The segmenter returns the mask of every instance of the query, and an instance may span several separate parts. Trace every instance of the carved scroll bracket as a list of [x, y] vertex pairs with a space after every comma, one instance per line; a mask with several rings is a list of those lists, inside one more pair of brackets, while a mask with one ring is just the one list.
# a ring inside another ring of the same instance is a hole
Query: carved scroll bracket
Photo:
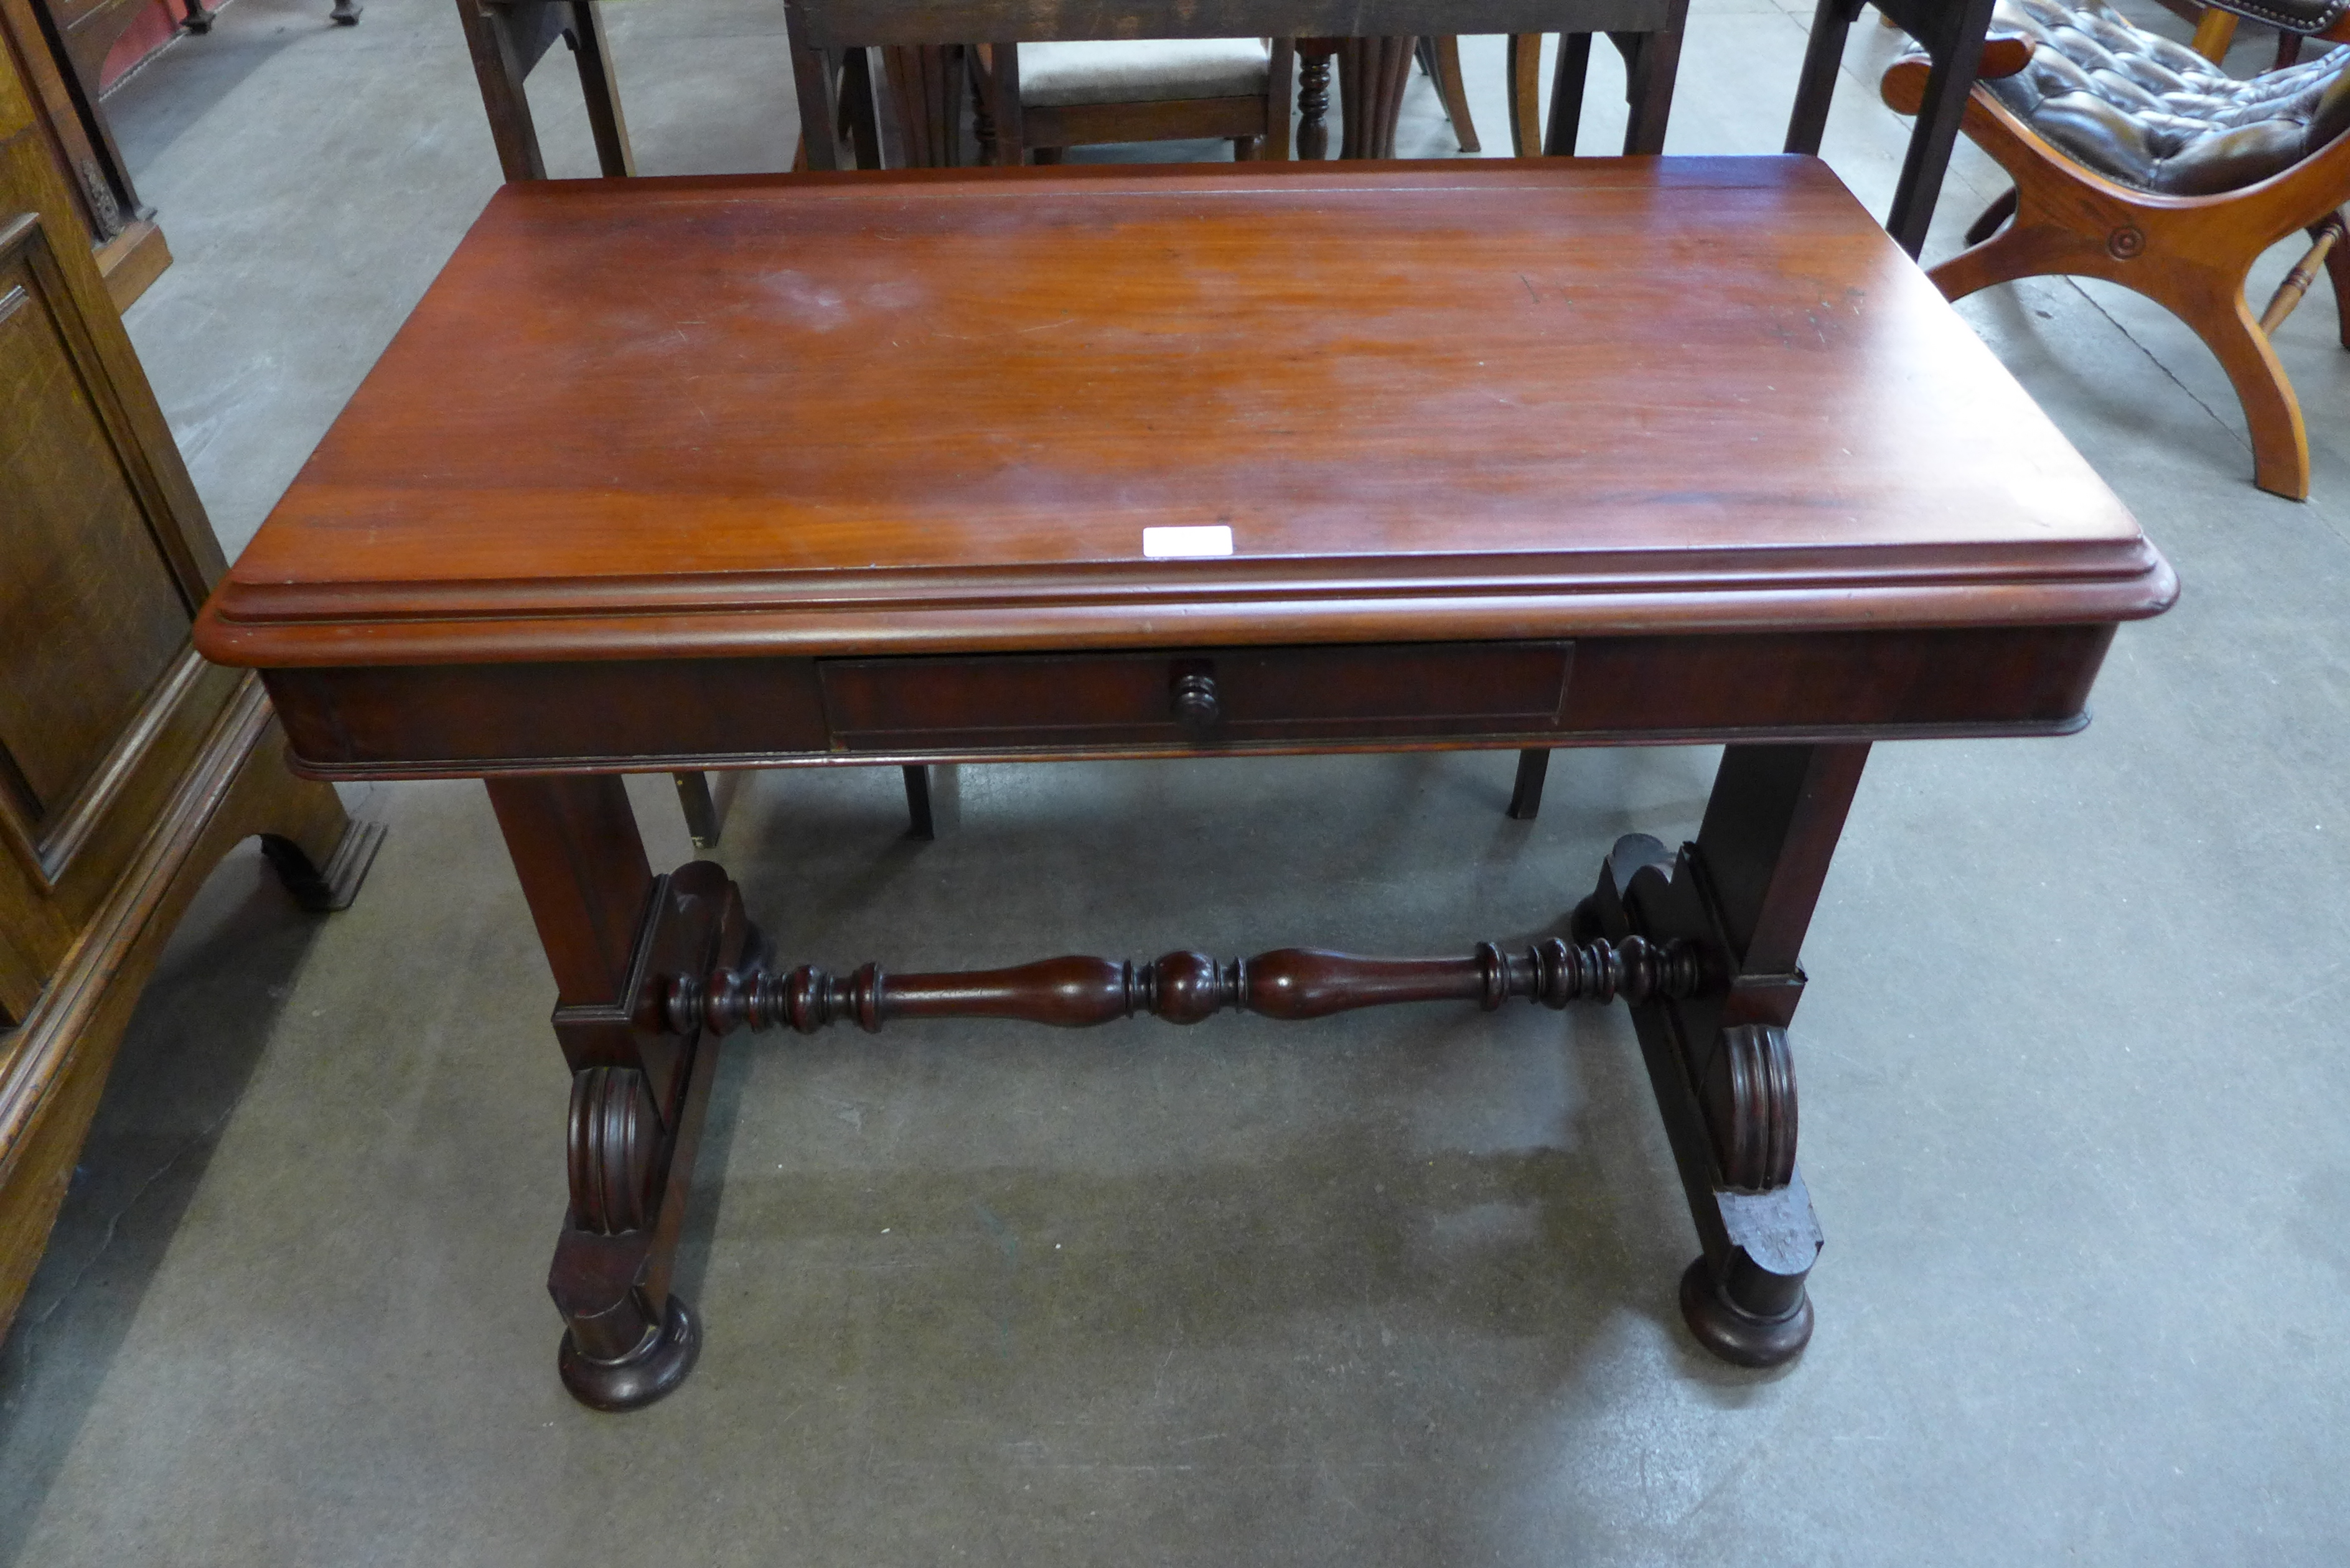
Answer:
[[765, 962], [668, 978], [660, 993], [660, 1025], [677, 1035], [786, 1027], [805, 1034], [851, 1018], [868, 1033], [897, 1018], [998, 1016], [1066, 1027], [1087, 1027], [1144, 1013], [1187, 1025], [1228, 1009], [1284, 1020], [1313, 1019], [1361, 1008], [1418, 1002], [1470, 1001], [1491, 1012], [1514, 997], [1560, 1009], [1577, 1000], [1607, 1003], [1620, 995], [1631, 1002], [1697, 996], [1712, 983], [1701, 947], [1687, 940], [1654, 943], [1636, 935], [1618, 941], [1540, 941], [1514, 953], [1488, 941], [1466, 958], [1370, 958], [1309, 949], [1285, 949], [1224, 962], [1197, 951], [1178, 951], [1144, 963], [1070, 955], [1003, 970], [898, 975], [869, 962], [844, 980], [812, 965], [784, 971]]

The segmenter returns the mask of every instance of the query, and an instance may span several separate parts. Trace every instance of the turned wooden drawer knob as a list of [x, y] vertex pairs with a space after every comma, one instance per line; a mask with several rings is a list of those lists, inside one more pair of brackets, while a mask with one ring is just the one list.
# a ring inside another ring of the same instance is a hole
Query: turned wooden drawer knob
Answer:
[[1213, 676], [1202, 673], [1189, 673], [1178, 677], [1172, 688], [1172, 704], [1175, 720], [1181, 728], [1195, 735], [1204, 734], [1221, 720], [1221, 707]]

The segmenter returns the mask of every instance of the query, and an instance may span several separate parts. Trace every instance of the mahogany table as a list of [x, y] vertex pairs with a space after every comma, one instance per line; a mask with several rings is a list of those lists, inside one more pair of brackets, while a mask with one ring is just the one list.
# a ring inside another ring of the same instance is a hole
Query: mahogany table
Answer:
[[[573, 1072], [567, 1215], [552, 1272], [566, 1384], [599, 1407], [642, 1405], [686, 1376], [699, 1333], [669, 1278], [720, 1038], [731, 1031], [983, 1014], [1088, 1025], [1143, 1013], [1191, 1023], [1227, 1005], [1288, 1019], [1402, 1002], [1628, 1001], [1703, 1251], [1681, 1282], [1684, 1317], [1721, 1355], [1762, 1365], [1796, 1354], [1813, 1322], [1804, 1282], [1821, 1241], [1795, 1161], [1796, 1096], [1785, 1033], [1804, 983], [1797, 953], [1871, 741], [2072, 732], [2118, 621], [2163, 610], [2176, 581], [2116, 499], [1823, 164], [1788, 159], [1060, 169], [517, 184], [500, 191], [203, 614], [198, 645], [215, 660], [262, 668], [301, 768], [324, 779], [484, 776], [558, 986], [553, 1026]], [[1563, 939], [1447, 958], [1367, 960], [1289, 949], [1236, 961], [1177, 950], [1147, 964], [1070, 957], [982, 975], [790, 968], [768, 951], [718, 866], [650, 870], [619, 775], [636, 770], [1726, 742], [1695, 842], [1619, 841]]]

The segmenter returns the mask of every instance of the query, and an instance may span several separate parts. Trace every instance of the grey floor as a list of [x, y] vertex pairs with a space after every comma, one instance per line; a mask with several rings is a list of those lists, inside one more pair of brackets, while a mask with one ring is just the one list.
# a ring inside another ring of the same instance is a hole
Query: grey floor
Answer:
[[[684, 1277], [709, 1330], [702, 1368], [674, 1399], [626, 1419], [588, 1414], [558, 1389], [543, 1274], [560, 1210], [565, 1079], [545, 1023], [552, 989], [480, 790], [457, 784], [353, 791], [391, 835], [359, 906], [314, 923], [243, 853], [211, 881], [144, 1001], [47, 1262], [0, 1359], [0, 1563], [2338, 1563], [2349, 1560], [2350, 1119], [2343, 1116], [2350, 815], [2350, 421], [2325, 286], [2282, 335], [2316, 449], [2314, 502], [2262, 495], [2225, 379], [2184, 330], [2119, 293], [2049, 279], [1970, 301], [1964, 312], [2136, 510], [2186, 584], [2176, 611], [2120, 636], [2081, 738], [1878, 748], [1805, 955], [1814, 983], [1797, 1025], [1807, 1177], [1827, 1231], [1811, 1350], [1780, 1375], [1738, 1373], [1693, 1348], [1672, 1302], [1693, 1238], [1621, 1017], [1397, 1010], [1303, 1027], [1242, 1020], [1070, 1034], [977, 1023], [745, 1049], [727, 1067]], [[938, 843], [909, 843], [890, 770], [742, 778], [723, 849], [785, 953], [817, 961], [973, 965], [1068, 950], [1128, 954], [1309, 943], [1430, 952], [1553, 930], [1617, 833], [1691, 829], [1713, 757], [1667, 750], [1563, 754], [1540, 822], [1508, 822], [1503, 755], [962, 769]], [[325, 0], [242, 0], [117, 93], [111, 112], [179, 260], [130, 314], [132, 331], [232, 554], [251, 533], [494, 184], [495, 163], [446, 0], [373, 0], [356, 31], [327, 26]], [[776, 0], [608, 3], [632, 128], [647, 172], [776, 167], [795, 135]], [[1674, 151], [1770, 151], [1785, 119], [1808, 5], [1698, 0], [1674, 115]], [[1907, 130], [1873, 96], [1892, 35], [1857, 30], [1828, 145], [1836, 170], [1881, 211]], [[559, 170], [591, 167], [560, 59], [535, 88]], [[1953, 173], [1929, 260], [2000, 185], [1971, 153]], [[1498, 39], [1468, 45], [1480, 131], [1503, 149]], [[663, 781], [638, 797], [656, 860], [689, 855]], [[1424, 84], [1415, 84], [1405, 151], [1451, 151]], [[1621, 115], [1602, 78], [1586, 145], [1610, 147]]]

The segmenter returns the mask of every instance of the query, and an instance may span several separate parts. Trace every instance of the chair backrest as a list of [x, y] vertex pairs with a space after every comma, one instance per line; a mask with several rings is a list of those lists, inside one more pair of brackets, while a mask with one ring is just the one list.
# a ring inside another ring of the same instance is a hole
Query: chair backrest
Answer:
[[[839, 125], [839, 63], [851, 49], [872, 46], [955, 50], [956, 65], [900, 57], [892, 62], [891, 78], [934, 84], [960, 78], [962, 47], [982, 44], [1114, 39], [1260, 36], [1302, 38], [1377, 37], [1467, 33], [1529, 33], [1558, 29], [1569, 9], [1575, 30], [1651, 32], [1666, 27], [1670, 0], [786, 0], [785, 8], [804, 130]], [[841, 166], [837, 138], [811, 132], [806, 136], [809, 166], [825, 170]]]
[[589, 124], [603, 174], [620, 177], [635, 171], [598, 0], [456, 0], [456, 8], [473, 61], [504, 177], [509, 181], [545, 179], [546, 174], [524, 80], [557, 38], [568, 37], [581, 82]]

